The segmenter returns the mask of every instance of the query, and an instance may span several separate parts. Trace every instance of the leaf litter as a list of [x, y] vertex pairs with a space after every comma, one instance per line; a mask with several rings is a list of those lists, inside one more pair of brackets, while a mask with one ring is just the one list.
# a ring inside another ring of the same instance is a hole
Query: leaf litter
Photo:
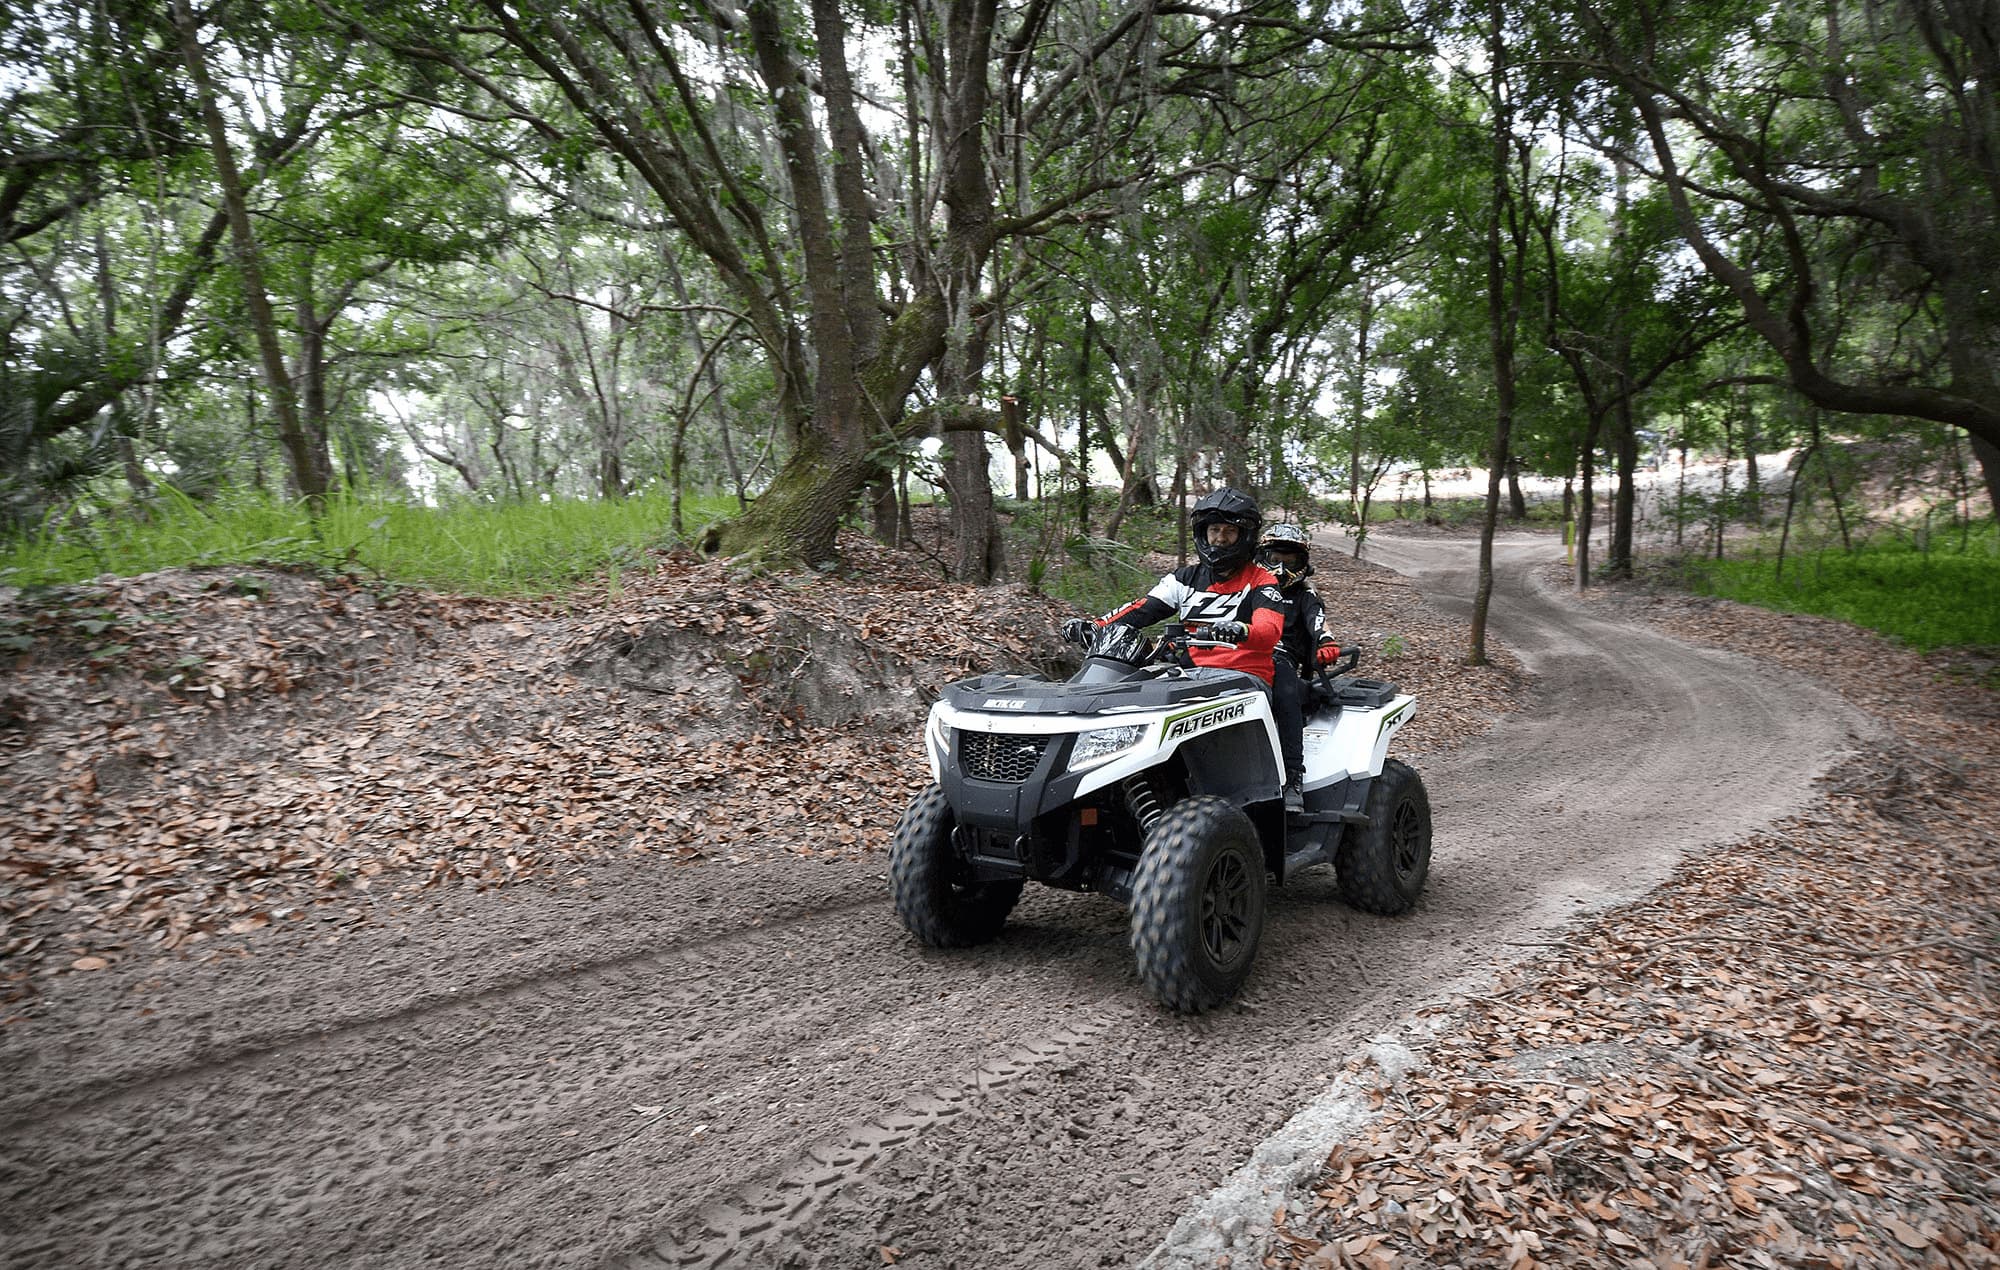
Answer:
[[1289, 1268], [1606, 1266], [1698, 1270], [1703, 1267], [2000, 1266], [2000, 1090], [1996, 1090], [2000, 925], [1992, 900], [2000, 858], [2000, 698], [1953, 679], [1948, 655], [1917, 656], [1849, 626], [1629, 587], [1592, 597], [1691, 641], [1752, 654], [1803, 674], [1828, 675], [1830, 648], [1862, 672], [1833, 676], [1833, 685], [1897, 734], [1831, 771], [1813, 808], [1743, 842], [1683, 862], [1669, 883], [1643, 899], [1601, 915], [1502, 976], [1491, 993], [1439, 1005], [1427, 1068], [1377, 1092], [1378, 1118], [1332, 1153], [1301, 1203], [1275, 1213], [1264, 1266]]

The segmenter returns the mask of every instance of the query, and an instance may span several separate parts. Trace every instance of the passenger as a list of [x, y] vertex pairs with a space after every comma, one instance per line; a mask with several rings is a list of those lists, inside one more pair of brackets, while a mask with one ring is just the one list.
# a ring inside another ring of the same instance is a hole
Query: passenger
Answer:
[[[1264, 534], [1257, 560], [1276, 577], [1280, 592], [1288, 602], [1285, 628], [1274, 657], [1273, 707], [1280, 733], [1301, 737], [1299, 749], [1287, 751], [1287, 810], [1303, 810], [1302, 732], [1306, 710], [1306, 683], [1317, 666], [1331, 666], [1339, 657], [1340, 649], [1325, 627], [1323, 602], [1306, 580], [1313, 574], [1307, 537], [1297, 525], [1277, 524]], [[1298, 808], [1292, 807], [1292, 789], [1301, 790]]]

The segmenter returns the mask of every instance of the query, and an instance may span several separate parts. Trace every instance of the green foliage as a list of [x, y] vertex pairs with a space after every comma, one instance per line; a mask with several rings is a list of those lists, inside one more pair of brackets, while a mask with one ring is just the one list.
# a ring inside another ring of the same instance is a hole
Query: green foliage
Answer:
[[[533, 594], [553, 592], [608, 571], [616, 587], [619, 573], [668, 540], [669, 500], [664, 491], [623, 500], [552, 500], [544, 502], [456, 503], [438, 509], [388, 501], [336, 500], [316, 524], [299, 505], [248, 494], [203, 506], [170, 491], [152, 517], [109, 516], [79, 525], [53, 525], [0, 546], [0, 585], [65, 585], [103, 574], [131, 575], [176, 566], [271, 565], [364, 572], [389, 582], [474, 594]], [[719, 498], [689, 500], [690, 519], [695, 522], [728, 512], [734, 502]], [[257, 589], [254, 578], [233, 583], [247, 594]]]
[[[1031, 589], [1067, 601], [1086, 613], [1101, 613], [1123, 605], [1151, 588], [1160, 572], [1146, 557], [1151, 552], [1173, 553], [1177, 543], [1178, 509], [1170, 504], [1131, 508], [1122, 524], [1119, 539], [1077, 533], [1066, 518], [1071, 508], [1069, 499], [1022, 503], [999, 498], [995, 503], [1011, 517], [1003, 528], [1012, 557], [1025, 560], [1024, 570]], [[1116, 493], [1093, 490], [1092, 522], [1101, 527], [1116, 507]]]
[[1781, 611], [1822, 615], [1873, 629], [1925, 652], [1941, 648], [2000, 647], [2000, 533], [1988, 525], [1961, 548], [1956, 540], [1926, 552], [1904, 542], [1876, 542], [1851, 554], [1831, 548], [1807, 555], [1789, 554], [1780, 578], [1775, 556], [1695, 563], [1692, 581], [1698, 591]]
[[1138, 551], [1108, 539], [1078, 536], [1066, 543], [1065, 558], [1051, 578], [1044, 577], [1041, 592], [1066, 601], [1090, 614], [1101, 614], [1123, 606], [1151, 588], [1159, 576], [1145, 565]]

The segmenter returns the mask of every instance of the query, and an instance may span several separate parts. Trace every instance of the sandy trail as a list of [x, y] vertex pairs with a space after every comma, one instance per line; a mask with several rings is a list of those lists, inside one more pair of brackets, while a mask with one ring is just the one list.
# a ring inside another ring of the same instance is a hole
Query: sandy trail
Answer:
[[[455, 896], [417, 924], [274, 936], [248, 957], [95, 978], [51, 1018], [0, 1039], [0, 1260], [11, 1266], [866, 1266], [971, 1267], [1135, 1264], [1181, 1213], [1326, 1084], [1346, 1055], [1421, 1002], [1481, 980], [1526, 942], [1656, 883], [1682, 852], [1751, 832], [1809, 798], [1812, 779], [1871, 727], [1864, 717], [1798, 678], [1592, 615], [1535, 582], [1550, 540], [1522, 536], [1502, 542], [1491, 630], [1540, 677], [1532, 702], [1461, 753], [1425, 764], [1438, 830], [1431, 889], [1416, 913], [1391, 921], [1347, 910], [1323, 870], [1276, 894], [1259, 965], [1237, 1007], [1194, 1021], [1164, 1015], [1136, 984], [1121, 910], [1101, 899], [1033, 890], [998, 943], [966, 953], [925, 953], [900, 931], [887, 900], [881, 862], [602, 867], [570, 889]], [[1446, 607], [1468, 610], [1475, 542], [1371, 538], [1369, 551]]]

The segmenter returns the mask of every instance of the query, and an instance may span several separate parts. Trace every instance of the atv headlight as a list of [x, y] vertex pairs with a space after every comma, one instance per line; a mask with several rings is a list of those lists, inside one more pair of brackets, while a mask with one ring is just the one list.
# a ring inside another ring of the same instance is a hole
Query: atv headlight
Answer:
[[944, 723], [943, 714], [934, 712], [930, 717], [928, 726], [929, 740], [935, 755], [940, 765], [949, 752], [950, 744], [950, 728]]
[[1068, 767], [1073, 771], [1098, 764], [1136, 745], [1149, 730], [1151, 724], [1130, 724], [1084, 731], [1078, 735]]

